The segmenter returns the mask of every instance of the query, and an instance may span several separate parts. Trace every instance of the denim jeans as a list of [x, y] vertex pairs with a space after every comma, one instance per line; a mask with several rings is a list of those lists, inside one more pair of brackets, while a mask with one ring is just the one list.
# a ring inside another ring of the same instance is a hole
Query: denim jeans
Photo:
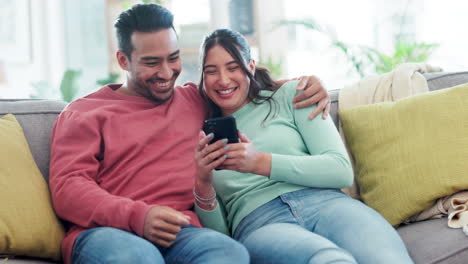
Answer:
[[404, 244], [394, 228], [378, 213], [362, 203], [347, 196], [339, 190], [329, 189], [309, 188], [293, 192], [286, 193], [256, 209], [242, 220], [236, 229], [233, 237], [245, 245], [250, 255], [253, 264], [266, 263], [293, 263], [297, 264], [306, 263], [322, 264], [320, 263], [399, 264], [413, 263], [407, 252]]
[[110, 227], [102, 227], [90, 229], [80, 234], [76, 240], [73, 248], [72, 257], [72, 263], [87, 264], [102, 263], [131, 264], [156, 264], [189, 263], [193, 264], [198, 263], [208, 264], [215, 263], [220, 264], [249, 263], [249, 258], [247, 250], [238, 242], [218, 232], [209, 229], [190, 226], [183, 228], [177, 235], [175, 243], [168, 248], [158, 247], [147, 240], [138, 236], [133, 233]]

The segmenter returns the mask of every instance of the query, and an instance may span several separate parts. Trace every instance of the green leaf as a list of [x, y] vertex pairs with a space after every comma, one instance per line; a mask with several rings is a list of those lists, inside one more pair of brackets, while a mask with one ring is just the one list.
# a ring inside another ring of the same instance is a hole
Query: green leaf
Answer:
[[81, 76], [81, 71], [69, 69], [69, 70], [65, 71], [60, 85], [60, 90], [62, 95], [62, 99], [67, 102], [71, 102], [75, 98], [78, 93], [79, 89], [78, 81], [80, 76]]
[[98, 79], [95, 83], [101, 86], [108, 85], [106, 84], [116, 83], [119, 77], [119, 74], [115, 73], [109, 73], [106, 77], [102, 79]]
[[266, 67], [270, 72], [273, 79], [280, 79], [283, 73], [282, 65], [283, 63], [283, 58], [280, 58], [279, 61], [276, 62], [274, 61], [272, 56], [269, 56], [266, 61], [261, 61], [260, 60], [259, 65]]
[[311, 18], [298, 20], [282, 20], [277, 23], [276, 26], [288, 25], [298, 25], [310, 30], [322, 33], [331, 40], [330, 46], [341, 51], [350, 64], [354, 71], [362, 77], [364, 77], [367, 70], [372, 69], [374, 72], [379, 74], [391, 71], [399, 64], [409, 62], [425, 62], [439, 46], [439, 44], [433, 43], [420, 43], [408, 41], [404, 41], [396, 37], [394, 41], [394, 50], [392, 54], [388, 55], [374, 48], [366, 46], [358, 46], [349, 44], [340, 40], [337, 36], [334, 30], [319, 24], [318, 22]]
[[37, 82], [34, 82], [30, 84], [35, 88], [33, 93], [30, 96], [30, 98], [37, 99], [45, 99], [50, 97], [50, 90], [51, 92], [50, 84], [46, 81], [41, 81]]

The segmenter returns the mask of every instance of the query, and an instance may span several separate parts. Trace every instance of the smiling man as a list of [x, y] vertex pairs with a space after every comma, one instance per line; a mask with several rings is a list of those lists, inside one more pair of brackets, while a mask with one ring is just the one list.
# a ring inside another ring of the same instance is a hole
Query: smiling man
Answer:
[[[204, 103], [193, 83], [175, 87], [176, 80], [182, 70], [177, 38], [173, 25], [173, 15], [165, 8], [152, 4], [139, 4], [120, 14], [115, 24], [119, 46], [117, 57], [120, 67], [127, 72], [124, 84], [110, 84], [87, 96], [76, 100], [66, 107], [55, 123], [51, 143], [50, 185], [54, 207], [58, 216], [70, 223], [68, 232], [62, 243], [62, 251], [66, 263], [247, 263], [250, 259], [244, 247], [229, 237], [202, 227], [193, 209], [194, 202], [193, 191], [195, 171], [194, 151], [197, 145], [199, 132], [206, 115]], [[328, 97], [322, 85], [309, 77], [310, 86], [307, 105], [322, 98], [322, 108], [327, 107]]]
[[175, 82], [181, 71], [181, 67], [180, 52], [177, 45], [177, 37], [174, 30], [171, 28], [154, 32], [135, 32], [131, 35], [132, 51], [120, 50], [116, 53], [120, 66], [127, 71], [127, 83], [123, 85], [117, 91], [128, 95], [137, 96], [142, 96], [153, 101], [163, 103], [172, 97], [174, 90]]

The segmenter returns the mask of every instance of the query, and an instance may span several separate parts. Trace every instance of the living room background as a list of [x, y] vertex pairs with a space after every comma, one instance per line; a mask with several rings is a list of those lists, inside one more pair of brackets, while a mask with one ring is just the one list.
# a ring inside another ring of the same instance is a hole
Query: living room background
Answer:
[[[463, 26], [468, 24], [468, 2], [461, 0], [449, 0], [442, 2], [435, 0], [398, 0], [394, 1], [374, 0], [339, 1], [277, 0], [155, 0], [143, 2], [159, 2], [174, 12], [176, 28], [179, 35], [184, 70], [178, 82], [198, 81], [198, 49], [203, 36], [215, 28], [230, 27], [245, 34], [253, 48], [254, 58], [261, 64], [267, 65], [278, 78], [315, 74], [320, 77], [329, 89], [339, 89], [369, 75], [383, 72], [405, 59], [417, 61], [427, 60], [430, 64], [441, 67], [446, 71], [459, 71], [468, 69], [468, 38]], [[124, 74], [115, 62], [116, 45], [113, 28], [113, 23], [118, 13], [133, 4], [142, 1], [122, 0], [18, 0], [14, 1], [0, 0], [0, 98], [59, 98], [68, 100], [95, 90], [104, 83], [121, 81]], [[62, 79], [68, 91], [60, 91]]]

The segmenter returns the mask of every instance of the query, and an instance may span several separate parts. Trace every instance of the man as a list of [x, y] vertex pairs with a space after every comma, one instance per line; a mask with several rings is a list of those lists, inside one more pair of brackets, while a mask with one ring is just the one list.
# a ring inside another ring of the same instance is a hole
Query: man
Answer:
[[[181, 68], [177, 38], [173, 25], [173, 15], [165, 8], [152, 4], [134, 6], [121, 14], [115, 24], [119, 45], [117, 57], [120, 66], [127, 74], [125, 83], [105, 86], [96, 92], [72, 102], [60, 115], [54, 126], [51, 147], [50, 184], [54, 206], [58, 216], [69, 222], [71, 226], [62, 244], [65, 263], [249, 263], [249, 257], [244, 247], [230, 238], [214, 231], [200, 227], [199, 221], [193, 210], [193, 189], [195, 171], [194, 152], [205, 113], [202, 100], [194, 84], [188, 83], [181, 87], [174, 87]], [[318, 80], [308, 77], [312, 84], [297, 100], [310, 97], [299, 104], [309, 105], [322, 98], [320, 110], [328, 108], [328, 95]]]

